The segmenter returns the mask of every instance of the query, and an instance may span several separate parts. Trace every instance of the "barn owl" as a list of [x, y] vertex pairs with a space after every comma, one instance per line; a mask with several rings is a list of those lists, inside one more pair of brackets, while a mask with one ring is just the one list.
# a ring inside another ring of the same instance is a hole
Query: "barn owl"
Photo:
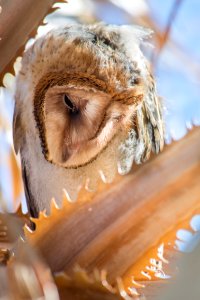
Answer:
[[32, 216], [37, 216], [38, 212], [45, 209], [49, 213], [50, 201], [54, 196], [59, 206], [64, 192], [70, 200], [75, 200], [80, 187], [84, 186], [89, 190], [94, 190], [99, 177], [105, 182], [112, 181], [116, 173], [125, 174], [130, 170], [133, 162], [140, 163], [147, 160], [152, 150], [157, 153], [163, 148], [163, 132], [162, 111], [160, 102], [156, 92], [154, 80], [149, 69], [148, 63], [140, 48], [140, 43], [149, 36], [150, 31], [136, 26], [125, 26], [106, 25], [101, 23], [90, 25], [72, 25], [50, 31], [47, 35], [38, 39], [24, 54], [16, 83], [15, 106], [13, 125], [14, 145], [16, 153], [20, 152], [23, 178], [28, 207]]

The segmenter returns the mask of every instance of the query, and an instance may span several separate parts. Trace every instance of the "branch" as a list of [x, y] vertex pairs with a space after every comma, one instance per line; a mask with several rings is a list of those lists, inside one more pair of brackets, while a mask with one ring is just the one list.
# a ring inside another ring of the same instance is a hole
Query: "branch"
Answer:
[[[28, 39], [35, 36], [38, 26], [44, 24], [42, 21], [46, 15], [57, 9], [52, 7], [53, 4], [59, 1], [51, 0], [14, 0], [16, 1], [8, 0], [2, 0], [0, 3], [0, 69], [0, 86], [1, 84], [5, 73], [9, 72], [14, 73], [13, 64], [16, 58], [21, 55], [24, 50], [24, 47]], [[64, 0], [60, 0], [59, 2], [65, 2]]]

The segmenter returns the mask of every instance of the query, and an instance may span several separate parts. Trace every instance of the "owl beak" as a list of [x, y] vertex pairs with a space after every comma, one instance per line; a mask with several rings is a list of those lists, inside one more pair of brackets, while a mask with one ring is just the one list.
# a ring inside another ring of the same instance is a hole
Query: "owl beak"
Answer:
[[61, 163], [63, 163], [67, 161], [71, 156], [67, 148], [68, 147], [63, 147], [63, 149], [61, 157]]
[[75, 144], [77, 145], [65, 145], [64, 144], [61, 158], [61, 162], [63, 163], [70, 159], [74, 155], [78, 152], [81, 146], [80, 144]]

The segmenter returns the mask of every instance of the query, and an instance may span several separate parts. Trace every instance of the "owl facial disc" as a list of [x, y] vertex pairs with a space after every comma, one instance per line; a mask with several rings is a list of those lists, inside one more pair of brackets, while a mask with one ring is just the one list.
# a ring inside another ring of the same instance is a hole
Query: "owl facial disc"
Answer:
[[136, 105], [142, 101], [143, 95], [140, 91], [139, 87], [117, 93], [115, 88], [107, 85], [104, 81], [98, 79], [93, 76], [89, 76], [86, 74], [54, 73], [47, 74], [40, 80], [35, 89], [34, 108], [34, 114], [40, 136], [41, 144], [44, 156], [49, 161], [60, 166], [67, 168], [76, 168], [87, 164], [94, 160], [107, 146], [116, 134], [121, 130], [128, 130], [134, 113]]

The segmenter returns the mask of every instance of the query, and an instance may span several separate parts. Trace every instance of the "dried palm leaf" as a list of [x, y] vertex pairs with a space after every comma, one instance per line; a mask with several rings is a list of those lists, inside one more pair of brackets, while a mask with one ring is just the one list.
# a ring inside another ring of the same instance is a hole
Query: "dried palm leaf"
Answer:
[[[70, 274], [76, 262], [90, 273], [95, 268], [108, 270], [108, 278], [112, 283], [117, 276], [123, 276], [130, 266], [137, 262], [149, 248], [158, 243], [161, 238], [170, 230], [176, 227], [178, 223], [192, 216], [195, 212], [200, 210], [199, 200], [198, 196], [200, 192], [199, 138], [200, 134], [199, 129], [196, 129], [180, 142], [168, 147], [164, 153], [130, 175], [121, 179], [118, 183], [90, 200], [81, 199], [74, 204], [64, 200], [62, 209], [57, 208], [53, 201], [50, 217], [41, 212], [39, 219], [32, 219], [36, 226], [34, 233], [26, 227], [25, 234], [32, 245], [42, 253], [53, 272], [67, 270]], [[185, 164], [181, 164], [184, 158]]]
[[[32, 219], [36, 225], [36, 230], [32, 231], [26, 227], [25, 234], [35, 250], [40, 252], [53, 272], [62, 271], [61, 275], [54, 275], [58, 287], [61, 299], [65, 299], [66, 295], [72, 299], [82, 299], [82, 294], [88, 299], [122, 299], [130, 299], [127, 297], [139, 297], [138, 294], [144, 295], [151, 300], [151, 295], [155, 295], [163, 284], [160, 280], [156, 281], [156, 273], [162, 272], [160, 261], [166, 263], [167, 258], [171, 262], [175, 252], [170, 246], [166, 257], [163, 253], [163, 248], [158, 246], [161, 242], [166, 244], [166, 241], [174, 240], [177, 228], [188, 228], [188, 221], [192, 215], [200, 212], [199, 195], [200, 190], [199, 183], [200, 176], [199, 153], [200, 130], [196, 128], [183, 140], [168, 147], [162, 154], [129, 175], [114, 183], [108, 191], [101, 189], [101, 194], [89, 199], [84, 193], [76, 203], [69, 203], [65, 198], [62, 209], [57, 208], [55, 201], [53, 202], [50, 217], [41, 212], [39, 219]], [[20, 251], [23, 257], [27, 252], [26, 244], [23, 243]], [[99, 272], [93, 273], [96, 268], [100, 270], [107, 270], [109, 285], [105, 276], [106, 272]], [[74, 268], [78, 262], [84, 270]], [[148, 282], [147, 275], [154, 279]], [[159, 187], [155, 188], [159, 178]], [[118, 280], [116, 285], [116, 280], [119, 276], [123, 278]], [[181, 164], [184, 158], [185, 164]], [[146, 285], [145, 289], [140, 287]]]
[[57, 9], [52, 7], [55, 2], [67, 2], [64, 0], [57, 1], [53, 0], [42, 0], [44, 1], [36, 0], [35, 1], [29, 0], [25, 1], [21, 0], [17, 0], [13, 1], [2, 0], [0, 4], [1, 8], [0, 21], [0, 85], [2, 85], [3, 78], [6, 72], [14, 73], [13, 65], [17, 57], [21, 55], [24, 49], [24, 47], [28, 39], [35, 36], [38, 26], [44, 24], [42, 21], [46, 15]]

